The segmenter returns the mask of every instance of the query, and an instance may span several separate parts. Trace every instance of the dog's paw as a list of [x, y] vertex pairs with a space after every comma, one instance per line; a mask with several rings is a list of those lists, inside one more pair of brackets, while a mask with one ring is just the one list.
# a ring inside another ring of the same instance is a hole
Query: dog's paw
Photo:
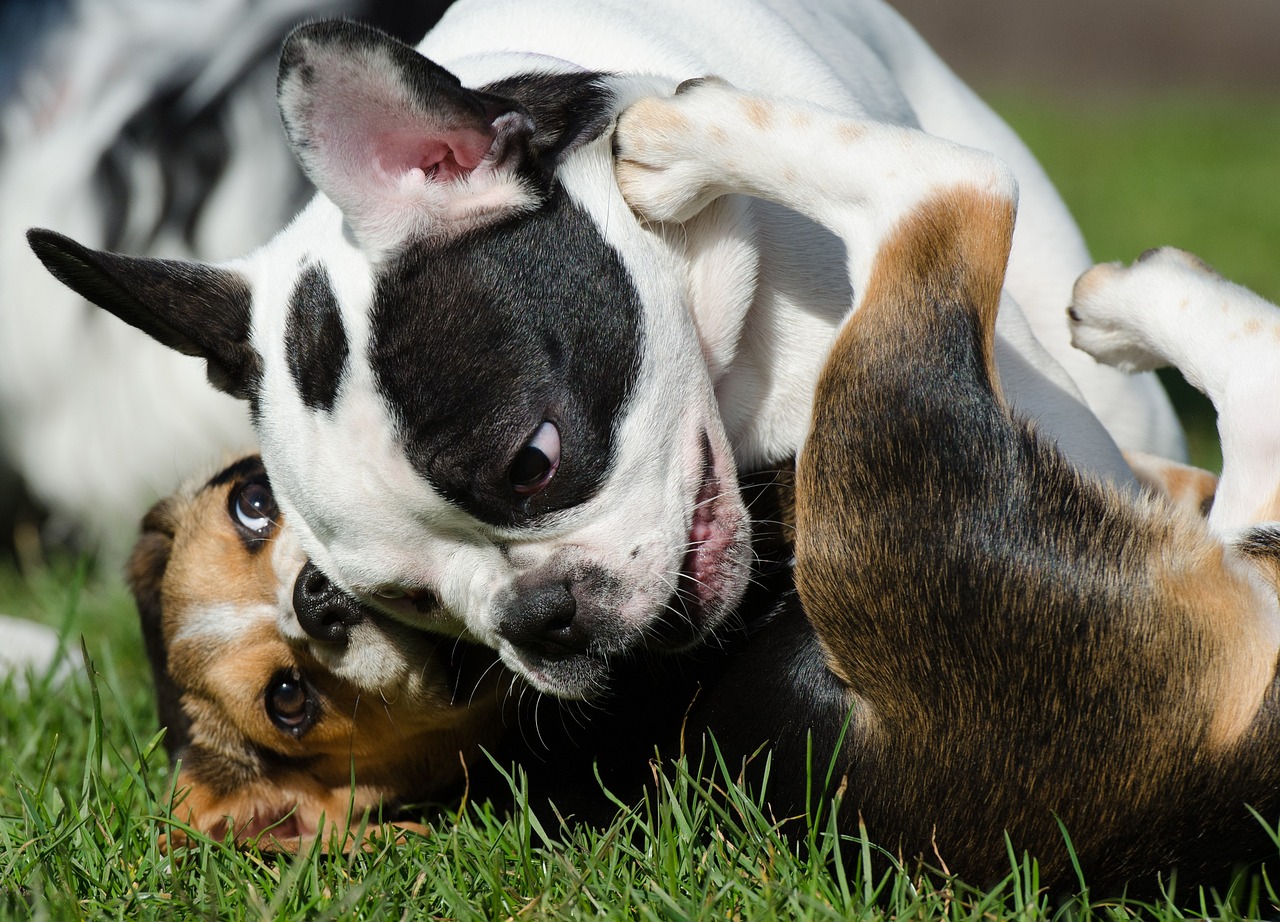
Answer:
[[1129, 372], [1152, 370], [1170, 364], [1173, 356], [1170, 313], [1187, 310], [1189, 291], [1209, 278], [1220, 278], [1208, 265], [1193, 255], [1170, 247], [1145, 252], [1130, 267], [1118, 262], [1096, 265], [1080, 276], [1075, 285], [1068, 315], [1073, 345], [1101, 362]]
[[691, 218], [725, 192], [721, 167], [732, 143], [726, 119], [731, 101], [745, 96], [718, 78], [702, 78], [681, 83], [672, 97], [646, 97], [629, 106], [619, 117], [614, 136], [615, 170], [618, 185], [629, 205], [643, 220], [655, 222], [682, 222]]

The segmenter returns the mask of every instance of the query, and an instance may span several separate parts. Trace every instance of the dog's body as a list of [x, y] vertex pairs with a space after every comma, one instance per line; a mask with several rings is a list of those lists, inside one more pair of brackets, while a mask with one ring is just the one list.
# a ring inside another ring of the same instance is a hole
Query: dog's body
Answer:
[[[639, 212], [653, 220], [675, 220], [719, 193], [749, 193], [797, 209], [847, 241], [852, 273], [862, 253], [871, 253], [870, 279], [823, 372], [795, 486], [795, 593], [774, 585], [742, 615], [748, 629], [717, 650], [676, 660], [692, 684], [651, 739], [668, 754], [710, 729], [729, 765], [744, 764], [766, 744], [771, 747], [769, 807], [780, 817], [804, 816], [813, 796], [840, 793], [838, 824], [847, 833], [864, 826], [873, 840], [909, 862], [939, 863], [975, 884], [1008, 874], [1008, 845], [1037, 857], [1041, 885], [1072, 887], [1077, 865], [1094, 893], [1155, 888], [1158, 873], [1177, 867], [1180, 886], [1219, 879], [1237, 863], [1276, 854], [1263, 825], [1280, 811], [1280, 685], [1275, 678], [1280, 636], [1280, 526], [1272, 424], [1253, 410], [1280, 391], [1273, 363], [1280, 312], [1178, 252], [1156, 252], [1129, 268], [1099, 266], [1078, 281], [1071, 312], [1075, 340], [1098, 357], [1137, 368], [1173, 362], [1206, 390], [1221, 413], [1225, 471], [1208, 520], [1184, 497], [1136, 496], [1079, 469], [1042, 434], [1010, 413], [995, 366], [995, 320], [1011, 237], [1016, 186], [989, 155], [960, 152], [930, 136], [701, 82], [668, 99], [643, 99], [622, 115], [617, 134], [620, 183]], [[289, 575], [302, 561], [296, 546], [280, 529], [272, 555], [291, 562], [265, 592], [292, 596], [298, 621], [321, 621]], [[768, 125], [790, 125], [812, 156], [812, 169], [787, 175], [767, 167], [790, 139]], [[192, 570], [158, 568], [137, 584], [145, 601], [160, 578], [186, 587]], [[247, 512], [223, 502], [213, 514], [273, 528], [261, 502]], [[282, 604], [268, 633], [302, 635]], [[170, 602], [151, 610], [181, 626], [189, 618]], [[375, 615], [365, 612], [345, 632], [380, 629]], [[743, 107], [760, 114], [757, 125], [734, 119]], [[186, 588], [168, 595], [188, 603], [201, 594]], [[645, 700], [641, 684], [626, 688], [628, 700]], [[170, 659], [166, 674], [192, 673]], [[205, 520], [188, 531], [226, 529]], [[265, 697], [239, 691], [260, 710]], [[888, 220], [863, 221], [866, 208]], [[287, 742], [305, 752], [306, 736]]]
[[[1271, 823], [1280, 807], [1280, 774], [1273, 755], [1280, 729], [1276, 668], [1280, 642], [1280, 527], [1273, 425], [1255, 410], [1280, 392], [1273, 356], [1280, 314], [1177, 252], [1157, 252], [1129, 269], [1099, 266], [1076, 283], [1071, 313], [1074, 341], [1094, 356], [1135, 369], [1174, 363], [1209, 393], [1222, 416], [1225, 470], [1207, 523], [1167, 500], [1131, 498], [1074, 465], [1035, 429], [1011, 417], [996, 369], [995, 320], [1014, 216], [1015, 185], [993, 165], [957, 170], [940, 141], [920, 134], [846, 120], [709, 86], [632, 107], [618, 129], [621, 182], [632, 204], [653, 221], [684, 217], [712, 193], [746, 193], [784, 202], [840, 234], [850, 254], [875, 253], [858, 308], [841, 332], [816, 391], [812, 432], [797, 464], [795, 582], [803, 610], [825, 651], [827, 689], [841, 689], [852, 718], [835, 764], [847, 773], [845, 829], [862, 820], [873, 838], [907, 856], [933, 855], [972, 881], [992, 881], [1009, 868], [1001, 832], [1039, 858], [1042, 882], [1072, 881], [1074, 859], [1093, 887], [1147, 886], [1161, 866], [1177, 866], [1193, 882], [1276, 848], [1251, 808]], [[844, 167], [787, 176], [768, 170], [779, 136], [721, 115], [736, 104], [767, 111], [770, 123], [803, 122], [803, 142], [817, 162]], [[898, 221], [865, 222], [867, 208], [895, 211]]]
[[[1128, 379], [1070, 352], [1059, 316], [1072, 280], [1088, 265], [1079, 234], [1030, 154], [894, 13], [874, 0], [826, 7], [754, 2], [632, 4], [573, 0], [534, 4], [470, 0], [454, 7], [420, 47], [452, 74], [373, 33], [348, 25], [321, 24], [295, 32], [282, 57], [278, 97], [292, 146], [322, 194], [269, 246], [225, 268], [126, 260], [38, 232], [31, 240], [47, 265], [79, 291], [180, 351], [205, 357], [216, 385], [249, 400], [272, 481], [309, 557], [343, 588], [415, 625], [478, 639], [539, 688], [575, 698], [597, 692], [617, 656], [648, 647], [679, 649], [708, 634], [733, 610], [745, 585], [748, 535], [734, 474], [791, 458], [805, 439], [812, 388], [834, 331], [867, 281], [872, 251], [859, 253], [849, 274], [839, 239], [786, 207], [728, 196], [679, 226], [643, 227], [626, 207], [612, 175], [611, 124], [626, 102], [711, 72], [772, 95], [794, 96], [852, 116], [922, 128], [1003, 156], [1022, 182], [1022, 205], [995, 350], [1010, 401], [1057, 438], [1076, 463], [1123, 483], [1130, 475], [1106, 429], [1125, 447], [1167, 456], [1181, 452], [1176, 423], [1153, 378]], [[808, 165], [799, 149], [772, 167], [782, 173]]]

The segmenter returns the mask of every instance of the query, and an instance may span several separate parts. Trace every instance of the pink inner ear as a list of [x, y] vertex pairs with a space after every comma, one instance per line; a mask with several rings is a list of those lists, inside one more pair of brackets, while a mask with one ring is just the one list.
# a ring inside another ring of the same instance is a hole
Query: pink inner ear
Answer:
[[375, 142], [376, 159], [380, 168], [393, 177], [413, 174], [421, 181], [445, 182], [469, 175], [482, 161], [489, 149], [492, 138], [490, 134], [462, 129], [456, 129], [449, 132], [405, 132], [383, 133]]
[[[355, 52], [343, 45], [317, 42], [304, 48], [312, 66], [307, 81], [291, 72], [281, 85], [280, 102], [292, 143], [311, 181], [341, 210], [360, 245], [376, 251], [398, 246], [408, 234], [427, 232], [445, 226], [477, 190], [465, 182], [481, 167], [500, 133], [507, 130], [501, 120], [510, 113], [491, 114], [461, 89], [441, 84], [439, 99], [426, 98], [406, 81], [402, 63], [375, 47]], [[481, 193], [491, 187], [481, 183]]]

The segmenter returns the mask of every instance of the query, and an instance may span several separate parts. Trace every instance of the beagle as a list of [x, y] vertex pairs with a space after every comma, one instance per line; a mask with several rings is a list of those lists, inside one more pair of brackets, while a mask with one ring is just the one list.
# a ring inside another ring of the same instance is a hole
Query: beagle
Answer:
[[[279, 515], [261, 460], [255, 455], [239, 459], [205, 481], [192, 483], [155, 505], [144, 518], [140, 536], [127, 565], [127, 579], [136, 598], [170, 757], [181, 761], [175, 818], [195, 831], [222, 839], [229, 831], [238, 841], [265, 838], [287, 848], [334, 830], [344, 834], [386, 805], [441, 795], [464, 777], [464, 763], [498, 740], [511, 677], [484, 648], [403, 628], [394, 622], [364, 616], [364, 609], [337, 591], [305, 561]], [[382, 661], [383, 674], [393, 677], [377, 689], [365, 689], [347, 680], [328, 643], [319, 642], [299, 626], [306, 616], [331, 633], [339, 622]]]

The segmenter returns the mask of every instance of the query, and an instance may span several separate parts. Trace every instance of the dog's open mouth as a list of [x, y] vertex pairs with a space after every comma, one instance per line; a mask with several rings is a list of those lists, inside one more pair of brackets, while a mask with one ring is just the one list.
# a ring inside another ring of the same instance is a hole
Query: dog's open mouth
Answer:
[[701, 640], [710, 629], [714, 628], [737, 602], [745, 582], [745, 554], [749, 544], [749, 535], [735, 490], [731, 486], [727, 492], [708, 436], [704, 433], [702, 442], [703, 464], [702, 481], [695, 498], [685, 551], [669, 616], [662, 623], [657, 637], [668, 648], [679, 649]]

